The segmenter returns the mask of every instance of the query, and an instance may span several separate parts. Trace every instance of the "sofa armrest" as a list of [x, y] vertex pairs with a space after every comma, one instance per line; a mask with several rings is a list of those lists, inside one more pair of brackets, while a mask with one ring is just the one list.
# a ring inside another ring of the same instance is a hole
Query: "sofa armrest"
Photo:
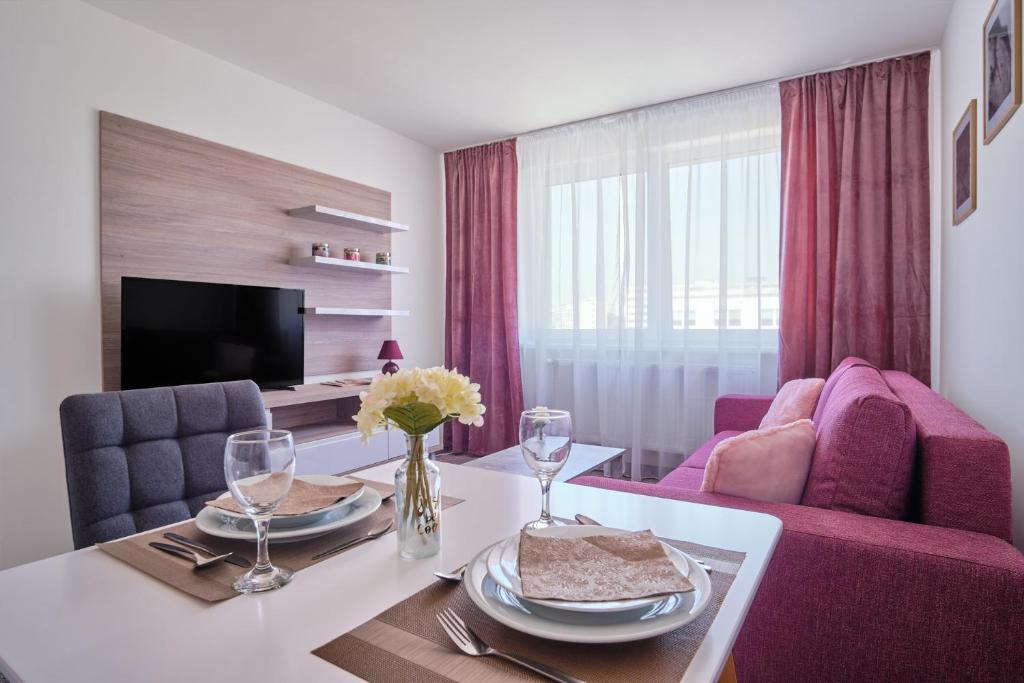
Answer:
[[1013, 634], [1024, 630], [1024, 556], [1010, 544], [991, 535], [795, 505], [766, 503], [728, 496], [597, 477], [579, 477], [572, 483], [771, 514], [783, 520], [784, 530], [735, 649], [738, 674], [742, 679], [764, 681], [821, 680], [1001, 680], [1024, 667], [1024, 651]]
[[916, 423], [918, 448], [917, 453], [918, 516], [923, 523], [990, 534], [1012, 542], [1012, 501], [1010, 456], [1007, 444], [957, 407], [908, 374], [896, 371], [883, 371], [883, 377], [897, 396], [908, 405]]
[[761, 421], [772, 403], [774, 396], [727, 394], [718, 397], [715, 403], [714, 418], [714, 434], [724, 431], [746, 431], [757, 429]]

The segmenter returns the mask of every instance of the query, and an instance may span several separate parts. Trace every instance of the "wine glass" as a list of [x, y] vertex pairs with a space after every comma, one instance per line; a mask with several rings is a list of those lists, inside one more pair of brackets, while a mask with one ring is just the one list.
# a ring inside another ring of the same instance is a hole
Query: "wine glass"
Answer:
[[256, 529], [258, 550], [256, 563], [249, 571], [236, 579], [232, 587], [241, 594], [277, 589], [292, 580], [293, 571], [270, 564], [268, 549], [268, 537], [270, 520], [279, 503], [287, 495], [293, 479], [295, 464], [294, 442], [291, 432], [283, 430], [258, 429], [229, 435], [225, 446], [224, 467], [226, 482], [233, 497], [252, 521]]
[[536, 474], [541, 484], [542, 496], [542, 508], [540, 518], [525, 525], [524, 529], [531, 530], [545, 528], [558, 525], [550, 516], [549, 507], [550, 487], [553, 480], [561, 469], [569, 455], [572, 443], [572, 422], [570, 412], [562, 410], [549, 410], [544, 406], [522, 412], [519, 431], [521, 449], [526, 463]]

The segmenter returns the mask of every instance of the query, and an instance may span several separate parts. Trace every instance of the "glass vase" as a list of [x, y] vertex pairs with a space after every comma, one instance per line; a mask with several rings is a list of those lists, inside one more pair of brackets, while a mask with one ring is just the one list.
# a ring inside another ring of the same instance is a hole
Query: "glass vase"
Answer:
[[415, 559], [433, 556], [439, 552], [441, 543], [440, 470], [426, 455], [424, 440], [424, 435], [406, 435], [407, 453], [405, 460], [400, 464], [395, 473], [395, 509], [397, 534], [400, 556], [405, 559]]

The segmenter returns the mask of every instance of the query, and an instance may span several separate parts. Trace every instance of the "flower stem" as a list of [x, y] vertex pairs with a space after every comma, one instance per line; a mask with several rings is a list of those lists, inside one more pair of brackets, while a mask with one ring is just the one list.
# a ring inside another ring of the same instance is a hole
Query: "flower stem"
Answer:
[[407, 473], [404, 516], [411, 520], [416, 517], [420, 517], [432, 524], [436, 524], [436, 516], [434, 508], [434, 503], [430, 490], [430, 483], [423, 448], [423, 437], [411, 436], [409, 440], [409, 462]]

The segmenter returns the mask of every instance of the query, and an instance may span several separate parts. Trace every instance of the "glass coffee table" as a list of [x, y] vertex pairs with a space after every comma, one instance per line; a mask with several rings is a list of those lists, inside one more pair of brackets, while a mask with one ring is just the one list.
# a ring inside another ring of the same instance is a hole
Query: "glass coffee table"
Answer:
[[[603, 467], [605, 475], [610, 475], [611, 465], [625, 453], [624, 449], [620, 448], [573, 443], [570, 454], [562, 469], [554, 480], [563, 482], [587, 473], [599, 467]], [[514, 446], [504, 450], [463, 463], [462, 467], [475, 467], [530, 477], [536, 476], [524, 460], [519, 446]]]

